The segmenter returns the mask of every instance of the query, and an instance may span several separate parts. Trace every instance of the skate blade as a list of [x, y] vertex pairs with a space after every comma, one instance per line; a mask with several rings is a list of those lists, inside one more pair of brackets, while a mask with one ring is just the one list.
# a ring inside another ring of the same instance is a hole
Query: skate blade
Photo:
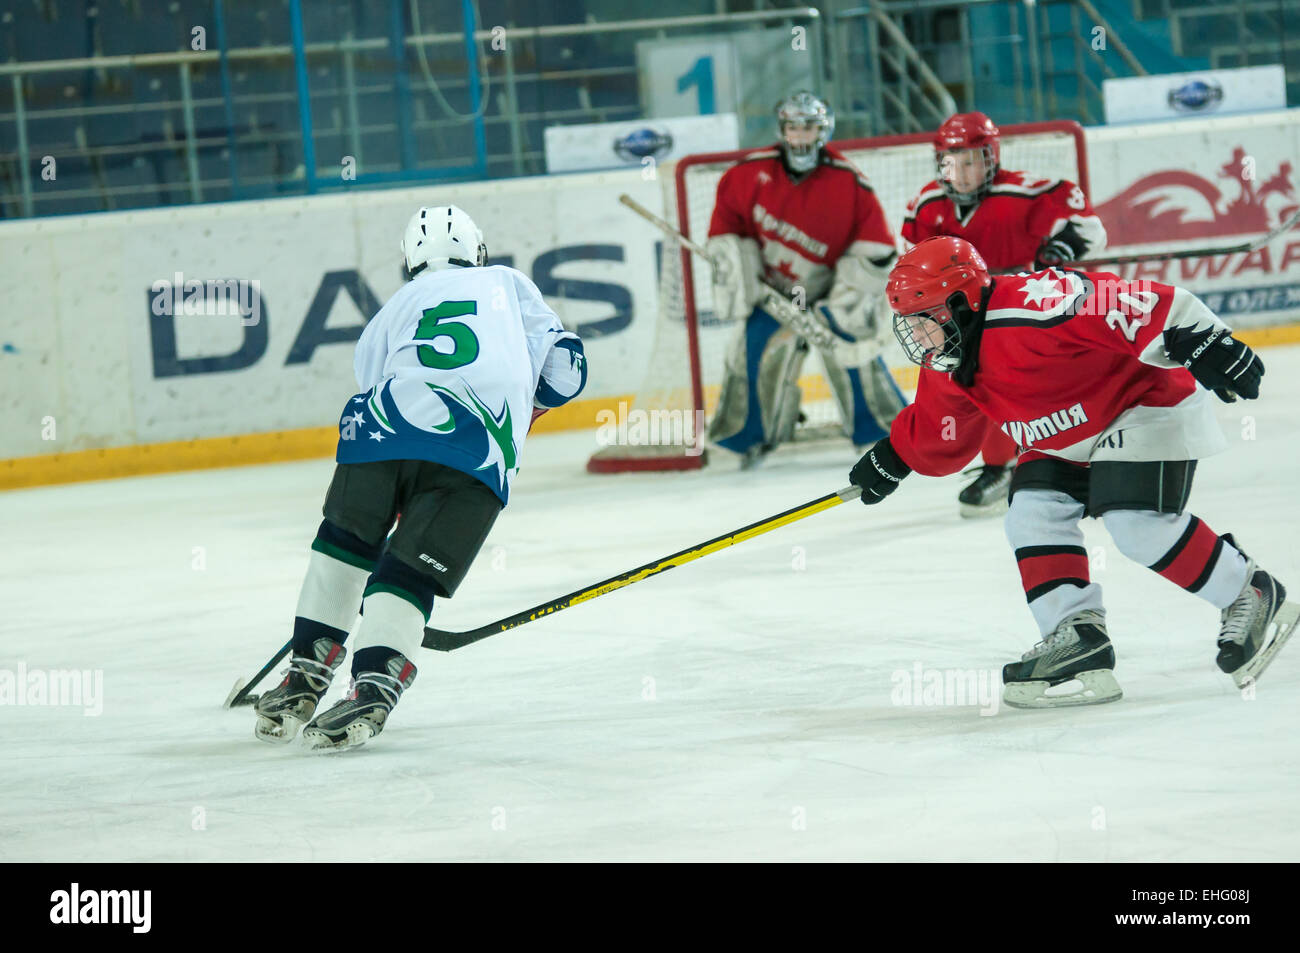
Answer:
[[1270, 624], [1271, 635], [1269, 640], [1253, 658], [1231, 675], [1238, 688], [1245, 688], [1257, 680], [1292, 634], [1300, 623], [1300, 605], [1293, 603], [1284, 603], [1278, 611]]
[[254, 704], [258, 696], [251, 693], [240, 699], [237, 703], [234, 701], [236, 697], [248, 684], [247, 680], [241, 677], [236, 680], [231, 690], [223, 703], [223, 707], [228, 709], [232, 707], [250, 705]]
[[292, 742], [305, 722], [288, 715], [282, 716], [282, 721], [278, 723], [274, 720], [265, 716], [259, 715], [255, 729], [255, 736], [260, 740], [269, 744], [282, 745]]
[[1110, 669], [1100, 669], [1080, 673], [1073, 679], [1053, 686], [1046, 680], [1008, 683], [1004, 687], [1003, 702], [1010, 707], [1025, 709], [1057, 708], [1101, 704], [1119, 700], [1123, 692]]
[[1002, 497], [997, 501], [983, 505], [959, 503], [959, 515], [964, 519], [981, 519], [1001, 516], [1006, 513], [1009, 508], [1009, 504], [1006, 497]]
[[303, 733], [304, 744], [310, 752], [319, 752], [340, 751], [362, 746], [375, 735], [373, 728], [365, 723], [349, 725], [342, 737], [330, 736], [320, 729], [308, 728]]

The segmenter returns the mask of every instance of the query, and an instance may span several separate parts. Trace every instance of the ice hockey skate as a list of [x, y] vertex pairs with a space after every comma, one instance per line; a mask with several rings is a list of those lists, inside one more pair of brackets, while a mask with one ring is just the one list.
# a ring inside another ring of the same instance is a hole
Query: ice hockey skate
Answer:
[[1099, 704], [1120, 699], [1122, 691], [1113, 674], [1115, 655], [1106, 631], [1104, 614], [1095, 610], [1085, 610], [1063, 621], [1054, 632], [1023, 656], [1021, 661], [1004, 665], [1003, 672], [1005, 704], [1018, 708], [1050, 708]]
[[311, 720], [321, 699], [331, 684], [334, 672], [346, 657], [346, 648], [330, 639], [320, 638], [313, 643], [313, 658], [294, 654], [285, 678], [280, 685], [258, 698], [255, 710], [257, 717], [255, 732], [256, 738], [272, 744], [286, 744], [294, 739], [301, 728]]
[[382, 732], [389, 715], [403, 692], [414, 680], [416, 669], [401, 653], [395, 653], [385, 665], [385, 671], [366, 671], [355, 676], [352, 693], [315, 718], [303, 731], [304, 742], [309, 749], [320, 751], [339, 750], [361, 746]]
[[1257, 680], [1295, 629], [1300, 618], [1300, 606], [1286, 602], [1286, 589], [1267, 572], [1257, 569], [1255, 561], [1247, 559], [1247, 582], [1234, 602], [1222, 612], [1218, 643], [1219, 651], [1216, 661], [1220, 669], [1231, 676], [1238, 687], [1244, 687]]
[[1008, 494], [1013, 468], [1009, 466], [998, 466], [984, 465], [975, 469], [979, 471], [975, 479], [961, 490], [958, 497], [961, 517], [969, 519], [983, 518], [1001, 515], [1008, 509]]

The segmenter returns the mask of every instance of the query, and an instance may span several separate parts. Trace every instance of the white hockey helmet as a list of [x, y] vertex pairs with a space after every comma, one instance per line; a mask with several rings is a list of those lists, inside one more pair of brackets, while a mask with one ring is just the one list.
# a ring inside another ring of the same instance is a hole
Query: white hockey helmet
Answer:
[[413, 277], [426, 269], [437, 270], [453, 267], [470, 267], [487, 265], [488, 259], [487, 249], [480, 229], [466, 212], [455, 206], [422, 207], [409, 219], [400, 245], [409, 278]]

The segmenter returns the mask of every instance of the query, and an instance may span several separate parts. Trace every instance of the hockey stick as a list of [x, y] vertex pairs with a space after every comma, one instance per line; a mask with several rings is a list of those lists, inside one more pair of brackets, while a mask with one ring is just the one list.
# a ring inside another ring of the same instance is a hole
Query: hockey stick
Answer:
[[[835, 339], [831, 331], [793, 304], [782, 291], [760, 277], [759, 281], [764, 290], [763, 304], [772, 317], [799, 335], [822, 347], [830, 346]], [[664, 219], [656, 215], [625, 193], [619, 196], [619, 202], [654, 225], [675, 241], [702, 258], [716, 270], [720, 267], [717, 259], [705, 248], [688, 237]]]
[[1215, 248], [1192, 249], [1138, 254], [1108, 258], [1092, 259], [1074, 262], [1064, 262], [1058, 263], [1070, 268], [1090, 268], [1095, 266], [1108, 265], [1130, 264], [1154, 261], [1204, 257], [1254, 252], [1271, 242], [1300, 222], [1300, 208], [1292, 216], [1267, 233], [1253, 240], [1235, 245]]
[[250, 690], [260, 682], [291, 650], [292, 640], [289, 640], [277, 653], [252, 679], [245, 681], [237, 681], [235, 685], [225, 702], [223, 707], [230, 708], [254, 704], [259, 696], [250, 694]]
[[[860, 496], [861, 490], [855, 485], [767, 518], [653, 562], [575, 591], [565, 596], [474, 630], [456, 632], [425, 628], [422, 646], [440, 651], [450, 651], [626, 586], [658, 573], [736, 544]], [[250, 680], [236, 682], [223, 706], [229, 708], [254, 704], [259, 696], [249, 692], [291, 651], [291, 640]]]
[[612, 577], [581, 588], [561, 597], [472, 630], [457, 632], [428, 628], [424, 630], [423, 646], [440, 651], [451, 651], [625, 587], [659, 573], [684, 564], [859, 497], [861, 493], [860, 487], [850, 486], [832, 493]]

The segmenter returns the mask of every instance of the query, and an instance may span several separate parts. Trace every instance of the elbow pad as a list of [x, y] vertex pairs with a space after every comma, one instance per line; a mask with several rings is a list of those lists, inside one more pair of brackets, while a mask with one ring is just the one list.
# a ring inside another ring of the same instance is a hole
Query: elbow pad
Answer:
[[541, 409], [550, 409], [563, 405], [578, 395], [584, 389], [587, 379], [587, 364], [581, 339], [571, 332], [565, 331], [554, 343], [543, 365], [534, 397], [534, 407]]

